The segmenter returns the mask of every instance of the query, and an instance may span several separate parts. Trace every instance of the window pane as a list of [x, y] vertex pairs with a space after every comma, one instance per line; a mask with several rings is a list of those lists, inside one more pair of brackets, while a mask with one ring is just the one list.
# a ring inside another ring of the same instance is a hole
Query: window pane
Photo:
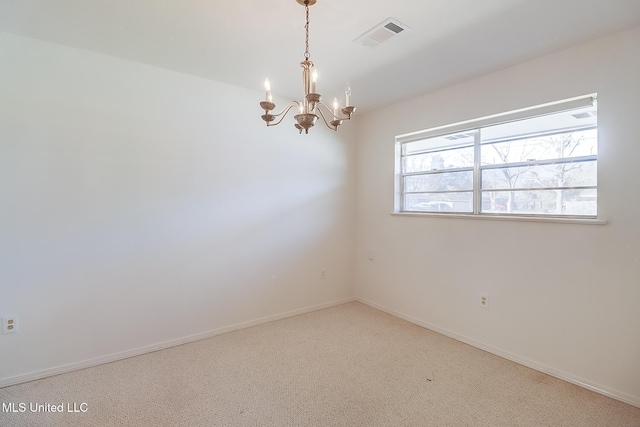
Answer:
[[450, 149], [446, 150], [414, 155], [410, 155], [403, 158], [403, 172], [407, 173], [467, 167], [473, 167], [474, 148], [472, 147], [463, 147]]
[[404, 211], [429, 212], [453, 212], [466, 213], [473, 212], [473, 192], [465, 192], [461, 193], [449, 193], [427, 194], [404, 194]]
[[482, 189], [488, 189], [534, 188], [555, 187], [597, 186], [597, 160], [582, 162], [566, 163], [549, 165], [513, 167], [509, 168], [486, 169], [482, 170]]
[[483, 192], [481, 212], [486, 213], [531, 214], [548, 215], [597, 216], [597, 194], [595, 188], [585, 190], [545, 190], [523, 191], [503, 191]]
[[[565, 133], [492, 143], [484, 143], [481, 147], [481, 165], [488, 165], [530, 161], [567, 158], [597, 154], [597, 128], [588, 130]], [[485, 134], [483, 129], [483, 142]]]
[[409, 192], [449, 191], [454, 190], [473, 190], [473, 171], [461, 171], [459, 172], [448, 172], [414, 176], [408, 176], [404, 178], [404, 191]]
[[[475, 128], [404, 143], [397, 152], [401, 157], [397, 163], [396, 175], [399, 179], [402, 210], [417, 212], [444, 212], [473, 213], [477, 206], [476, 214], [496, 214], [597, 217], [597, 162], [598, 150], [597, 107], [591, 96], [550, 104], [545, 104], [532, 111], [533, 116], [522, 118], [528, 109], [513, 111], [512, 120], [490, 125], [493, 115], [478, 119]], [[395, 141], [406, 141], [421, 133], [405, 134]], [[584, 107], [550, 113], [553, 108], [569, 108], [578, 104]], [[446, 126], [428, 130], [422, 135], [435, 135]], [[464, 126], [473, 126], [474, 121], [453, 124], [460, 130]], [[496, 116], [496, 120], [508, 120], [508, 116]]]

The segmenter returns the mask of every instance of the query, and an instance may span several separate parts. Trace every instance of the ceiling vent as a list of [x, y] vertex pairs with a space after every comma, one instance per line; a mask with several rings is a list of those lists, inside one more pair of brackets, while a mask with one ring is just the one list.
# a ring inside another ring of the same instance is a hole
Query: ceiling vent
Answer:
[[409, 29], [409, 27], [392, 18], [388, 18], [365, 33], [354, 40], [356, 42], [369, 47], [374, 47]]

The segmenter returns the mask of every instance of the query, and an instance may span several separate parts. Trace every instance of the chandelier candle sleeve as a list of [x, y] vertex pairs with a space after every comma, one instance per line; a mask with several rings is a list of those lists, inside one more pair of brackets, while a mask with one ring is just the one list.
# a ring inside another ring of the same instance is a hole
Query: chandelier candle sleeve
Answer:
[[318, 78], [318, 72], [315, 68], [312, 73], [312, 80], [311, 89], [311, 93], [316, 93], [316, 85]]
[[268, 102], [272, 102], [271, 86], [270, 81], [268, 78], [266, 78], [264, 83], [264, 87], [266, 92], [265, 99]]
[[350, 106], [351, 88], [348, 82], [345, 89], [345, 107], [349, 107]]

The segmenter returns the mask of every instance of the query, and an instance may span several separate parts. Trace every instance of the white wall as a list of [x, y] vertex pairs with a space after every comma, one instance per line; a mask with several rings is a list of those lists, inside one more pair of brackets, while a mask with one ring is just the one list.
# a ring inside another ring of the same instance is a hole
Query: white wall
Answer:
[[18, 315], [20, 333], [0, 336], [0, 386], [81, 365], [102, 361], [200, 336], [241, 324], [333, 303], [354, 296], [354, 130], [347, 124], [337, 134], [318, 126], [308, 135], [298, 135], [292, 120], [268, 130], [260, 118], [260, 93], [127, 61], [0, 33], [0, 315]]
[[[613, 394], [640, 406], [640, 229], [637, 187], [640, 183], [639, 59], [640, 29], [631, 30], [370, 113], [332, 133], [319, 126], [308, 136], [298, 136], [290, 123], [266, 130], [259, 118], [259, 93], [126, 61], [0, 33], [0, 251], [0, 315], [17, 314], [20, 333], [0, 336], [0, 386], [75, 366], [129, 354], [268, 318], [340, 301], [353, 296], [355, 258], [357, 295], [367, 302], [523, 362]], [[602, 226], [405, 217], [392, 216], [394, 135], [592, 92], [599, 92], [600, 162], [600, 212], [609, 224]], [[476, 302], [479, 291], [491, 294], [491, 308], [483, 311]], [[353, 126], [358, 126], [357, 179], [352, 172], [356, 163]], [[353, 239], [356, 211], [358, 238]], [[366, 259], [372, 249], [376, 260]]]
[[[358, 232], [357, 243], [357, 296], [364, 301], [492, 351], [565, 378], [613, 395], [640, 407], [640, 200], [637, 196], [640, 183], [640, 54], [640, 27], [444, 89], [358, 117], [359, 135], [357, 201]], [[598, 92], [599, 136], [599, 210], [608, 225], [590, 225], [393, 216], [394, 178], [394, 135], [585, 94]], [[490, 293], [490, 310], [481, 309], [477, 302], [480, 291]], [[375, 260], [367, 260], [369, 251], [375, 251]]]

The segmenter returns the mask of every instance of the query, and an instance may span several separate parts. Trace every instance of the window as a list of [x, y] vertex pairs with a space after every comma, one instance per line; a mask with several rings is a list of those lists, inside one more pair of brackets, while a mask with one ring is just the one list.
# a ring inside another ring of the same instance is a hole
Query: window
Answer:
[[398, 184], [396, 211], [456, 214], [597, 218], [597, 111], [594, 95], [569, 100], [516, 111], [397, 137], [398, 151], [396, 173]]

